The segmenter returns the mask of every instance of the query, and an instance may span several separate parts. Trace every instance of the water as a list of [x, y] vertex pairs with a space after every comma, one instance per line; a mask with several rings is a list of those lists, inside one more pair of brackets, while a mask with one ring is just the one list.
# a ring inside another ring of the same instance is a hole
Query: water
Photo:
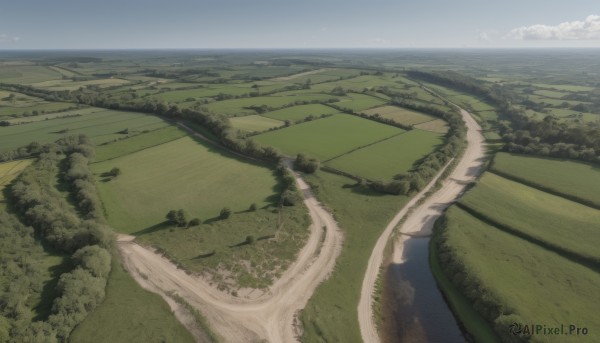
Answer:
[[401, 264], [391, 264], [387, 271], [387, 287], [385, 296], [388, 303], [388, 309], [384, 310], [390, 320], [383, 327], [389, 342], [424, 342], [463, 343], [467, 341], [456, 320], [445, 301], [437, 286], [429, 267], [428, 254], [429, 237], [424, 238], [411, 238], [405, 242], [404, 256], [405, 262]]

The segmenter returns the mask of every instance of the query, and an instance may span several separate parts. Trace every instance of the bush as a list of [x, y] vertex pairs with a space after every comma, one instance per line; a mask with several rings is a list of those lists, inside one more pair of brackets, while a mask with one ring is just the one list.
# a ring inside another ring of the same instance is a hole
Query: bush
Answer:
[[250, 211], [254, 212], [255, 211], [257, 210], [257, 205], [258, 204], [254, 203], [250, 205], [249, 210]]
[[230, 208], [224, 207], [220, 212], [219, 218], [223, 220], [229, 218], [231, 216], [232, 212]]
[[188, 224], [188, 227], [197, 226], [201, 224], [201, 220], [198, 218], [194, 218], [190, 220]]
[[254, 244], [256, 240], [254, 236], [252, 235], [248, 235], [245, 240], [245, 243], [250, 245]]

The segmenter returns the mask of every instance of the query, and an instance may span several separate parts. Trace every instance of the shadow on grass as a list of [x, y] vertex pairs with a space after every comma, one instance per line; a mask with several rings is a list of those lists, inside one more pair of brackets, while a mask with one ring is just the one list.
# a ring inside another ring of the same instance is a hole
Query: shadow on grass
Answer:
[[167, 220], [149, 227], [145, 229], [140, 230], [131, 234], [131, 235], [136, 236], [140, 236], [146, 234], [148, 234], [165, 229], [170, 228], [171, 226]]

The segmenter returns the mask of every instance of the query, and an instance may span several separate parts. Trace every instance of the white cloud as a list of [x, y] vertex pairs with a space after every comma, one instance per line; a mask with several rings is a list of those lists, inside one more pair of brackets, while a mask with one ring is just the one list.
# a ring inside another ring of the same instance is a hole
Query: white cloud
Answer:
[[578, 21], [564, 22], [554, 26], [550, 25], [539, 24], [528, 26], [524, 26], [513, 29], [506, 35], [506, 38], [520, 40], [600, 40], [600, 16], [596, 15], [590, 15], [583, 21]]
[[19, 41], [21, 39], [18, 37], [14, 36], [10, 36], [6, 34], [0, 34], [0, 44], [9, 43], [15, 43]]

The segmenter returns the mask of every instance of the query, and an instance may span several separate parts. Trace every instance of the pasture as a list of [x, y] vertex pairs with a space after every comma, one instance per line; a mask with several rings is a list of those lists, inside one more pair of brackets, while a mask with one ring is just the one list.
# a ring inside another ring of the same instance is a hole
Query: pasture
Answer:
[[243, 131], [252, 132], [260, 132], [265, 131], [269, 129], [283, 126], [284, 122], [270, 118], [265, 117], [258, 115], [248, 115], [250, 116], [233, 117], [229, 118], [232, 127], [239, 130]]
[[0, 151], [9, 151], [28, 144], [33, 141], [44, 143], [53, 142], [66, 135], [79, 134], [85, 134], [92, 138], [95, 144], [99, 144], [128, 136], [118, 132], [128, 129], [130, 134], [139, 133], [146, 130], [152, 130], [170, 125], [156, 116], [132, 112], [106, 110], [93, 113], [87, 113], [76, 117], [60, 118], [4, 127], [0, 127]]
[[326, 162], [326, 165], [352, 174], [372, 180], [391, 180], [395, 175], [407, 172], [411, 170], [415, 162], [431, 153], [443, 140], [440, 135], [425, 131], [417, 130], [413, 130], [395, 136], [386, 140], [377, 143], [351, 152]]
[[[500, 230], [476, 219], [453, 205], [447, 212], [448, 223], [442, 235], [453, 259], [452, 263], [462, 265], [466, 273], [480, 285], [476, 287], [460, 285], [462, 291], [479, 299], [485, 299], [499, 308], [510, 309], [508, 313], [501, 314], [493, 319], [497, 334], [509, 338], [508, 328], [511, 323], [540, 323], [552, 327], [567, 323], [580, 323], [588, 328], [593, 337], [597, 337], [600, 329], [600, 317], [596, 316], [596, 303], [589, 299], [594, 299], [599, 290], [600, 278], [599, 274], [577, 263], [572, 262], [559, 255]], [[577, 342], [581, 340], [581, 336], [544, 336], [543, 342]], [[454, 275], [447, 276], [456, 280], [465, 279]]]
[[294, 156], [299, 153], [303, 153], [321, 160], [325, 160], [333, 158], [354, 149], [382, 140], [403, 132], [401, 129], [354, 116], [343, 114], [337, 114], [329, 117], [291, 126], [287, 128], [265, 133], [254, 137], [254, 140], [262, 145], [275, 147], [286, 154]]
[[99, 162], [112, 159], [130, 154], [139, 151], [166, 143], [185, 136], [186, 132], [174, 126], [166, 126], [168, 127], [161, 128], [137, 135], [121, 140], [102, 145], [96, 147], [96, 155], [94, 161]]
[[334, 114], [339, 112], [331, 107], [320, 104], [311, 104], [307, 105], [302, 105], [285, 108], [261, 114], [266, 117], [283, 121], [287, 120], [294, 121], [302, 120], [311, 115], [318, 117], [324, 114]]
[[600, 261], [600, 233], [600, 211], [560, 197], [552, 195], [487, 172], [477, 183], [477, 186], [470, 190], [460, 201], [463, 204], [495, 222], [500, 223], [534, 238], [547, 244], [583, 257], [587, 259]]
[[51, 80], [61, 79], [62, 75], [60, 73], [45, 66], [25, 65], [20, 65], [16, 66], [12, 65], [2, 65], [0, 68], [0, 83], [29, 84]]
[[368, 95], [356, 93], [348, 93], [349, 100], [344, 100], [335, 104], [343, 108], [348, 109], [354, 112], [359, 112], [378, 106], [380, 106], [386, 103], [386, 101], [382, 99]]
[[491, 166], [491, 170], [495, 171], [542, 189], [546, 189], [554, 193], [563, 194], [568, 197], [575, 198], [600, 206], [600, 168], [590, 164], [566, 160], [547, 158], [543, 158], [521, 155], [505, 153], [497, 153]]
[[378, 107], [362, 112], [369, 115], [374, 115], [379, 114], [379, 116], [388, 119], [390, 119], [398, 123], [408, 125], [414, 125], [424, 123], [436, 119], [436, 118], [426, 114], [411, 110], [395, 106], [385, 106], [381, 107]]
[[237, 116], [247, 114], [256, 114], [256, 111], [247, 107], [255, 106], [260, 107], [264, 105], [269, 109], [275, 109], [301, 101], [325, 101], [331, 99], [335, 99], [336, 97], [324, 94], [304, 94], [300, 95], [277, 96], [259, 97], [255, 97], [235, 99], [213, 102], [207, 105], [206, 108], [216, 113], [231, 116]]
[[[92, 169], [98, 176], [97, 187], [106, 211], [108, 221], [117, 231], [127, 233], [136, 233], [162, 224], [168, 211], [172, 209], [185, 209], [192, 218], [196, 217], [205, 220], [217, 217], [222, 207], [230, 207], [234, 212], [246, 210], [253, 202], [262, 208], [277, 199], [278, 182], [272, 171], [265, 167], [240, 161], [237, 157], [216, 148], [194, 140], [188, 136], [173, 141], [92, 165]], [[115, 167], [120, 168], [122, 174], [109, 181], [103, 181], [102, 173], [107, 172]]]
[[435, 133], [444, 134], [448, 131], [449, 128], [447, 124], [444, 120], [440, 119], [437, 119], [415, 125], [414, 128], [417, 129], [431, 132]]

